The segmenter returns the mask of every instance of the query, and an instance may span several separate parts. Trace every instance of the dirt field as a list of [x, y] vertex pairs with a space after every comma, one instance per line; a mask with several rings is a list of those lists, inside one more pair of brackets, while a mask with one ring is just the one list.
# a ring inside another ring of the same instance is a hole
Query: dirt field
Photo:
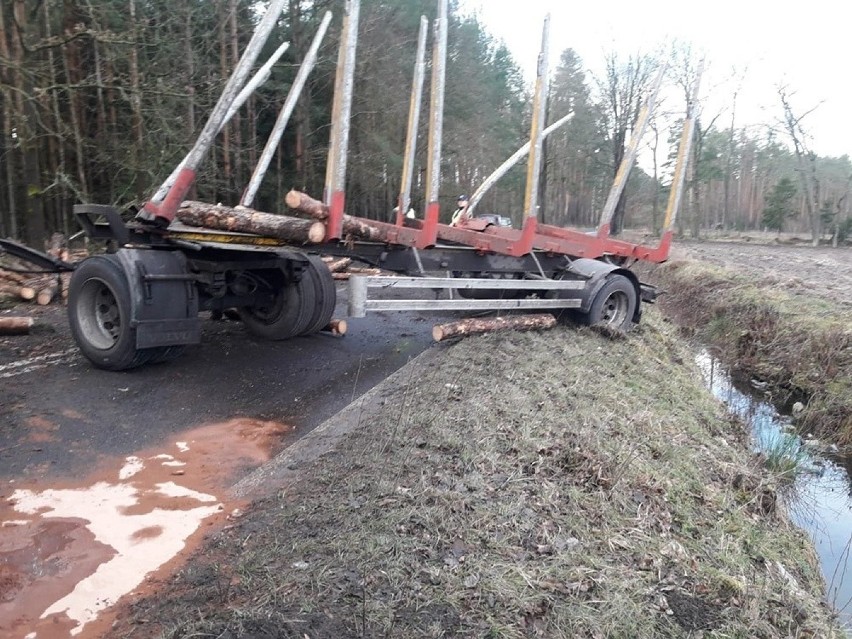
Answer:
[[758, 283], [787, 287], [791, 293], [802, 295], [815, 295], [835, 302], [848, 308], [852, 308], [852, 248], [811, 247], [806, 245], [758, 244], [743, 242], [677, 242], [673, 255], [674, 259], [685, 256], [753, 276]]

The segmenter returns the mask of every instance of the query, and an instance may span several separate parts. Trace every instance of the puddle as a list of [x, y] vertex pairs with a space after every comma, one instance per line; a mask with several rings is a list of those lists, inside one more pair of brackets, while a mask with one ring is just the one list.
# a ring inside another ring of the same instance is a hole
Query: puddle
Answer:
[[167, 566], [180, 552], [201, 542], [201, 530], [231, 514], [239, 504], [225, 501], [225, 491], [239, 474], [269, 459], [289, 429], [278, 423], [246, 419], [237, 419], [180, 433], [172, 443], [113, 461], [84, 481], [49, 486], [9, 484], [0, 507], [0, 636], [27, 639], [45, 639], [100, 636], [110, 626], [107, 611], [124, 595], [144, 590], [146, 577]]
[[759, 398], [756, 392], [742, 391], [736, 387], [726, 370], [708, 352], [704, 351], [695, 358], [707, 385], [714, 395], [725, 403], [730, 411], [750, 426], [755, 448], [759, 452], [779, 451], [796, 461], [802, 469], [797, 475], [786, 502], [795, 523], [808, 532], [816, 548], [825, 580], [828, 600], [838, 612], [848, 636], [852, 637], [852, 519], [852, 483], [848, 469], [852, 467], [852, 460], [825, 449], [812, 440], [804, 440], [789, 428], [790, 418], [779, 413], [772, 404]]

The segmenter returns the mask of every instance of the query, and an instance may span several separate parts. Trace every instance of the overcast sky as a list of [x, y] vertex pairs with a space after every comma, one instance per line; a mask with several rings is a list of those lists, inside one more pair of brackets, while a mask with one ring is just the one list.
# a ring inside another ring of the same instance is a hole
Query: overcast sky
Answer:
[[622, 53], [653, 52], [672, 39], [692, 43], [695, 50], [704, 50], [709, 68], [701, 85], [706, 114], [712, 116], [724, 111], [718, 122], [721, 128], [729, 126], [731, 97], [738, 84], [737, 74], [744, 77], [737, 101], [737, 126], [776, 122], [781, 112], [775, 86], [785, 83], [795, 94], [792, 105], [800, 113], [819, 105], [802, 123], [814, 139], [814, 150], [823, 155], [852, 155], [852, 78], [848, 71], [852, 54], [852, 4], [846, 0], [811, 0], [794, 3], [763, 0], [717, 0], [712, 3], [686, 3], [673, 0], [596, 1], [546, 0], [460, 0], [462, 13], [477, 13], [492, 34], [505, 41], [528, 78], [533, 79], [545, 14], [551, 13], [551, 69], [558, 63], [559, 51], [571, 47], [580, 55], [587, 69], [600, 70], [605, 52], [615, 50]]

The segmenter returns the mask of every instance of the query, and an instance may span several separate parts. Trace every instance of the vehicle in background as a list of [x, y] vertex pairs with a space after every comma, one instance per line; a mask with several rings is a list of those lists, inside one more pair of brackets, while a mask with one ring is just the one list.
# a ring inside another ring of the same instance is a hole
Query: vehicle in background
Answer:
[[501, 227], [511, 228], [513, 226], [511, 218], [494, 214], [477, 214], [474, 219], [483, 220], [491, 224]]

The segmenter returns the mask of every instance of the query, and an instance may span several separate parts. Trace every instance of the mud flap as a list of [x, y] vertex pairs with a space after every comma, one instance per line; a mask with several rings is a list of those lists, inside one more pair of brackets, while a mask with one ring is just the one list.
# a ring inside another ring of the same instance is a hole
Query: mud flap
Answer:
[[145, 249], [130, 249], [124, 248], [116, 253], [129, 284], [131, 303], [131, 321], [136, 330], [136, 347], [140, 349], [165, 346], [196, 344], [200, 342], [201, 322], [198, 317], [199, 299], [195, 278], [188, 270], [185, 255], [181, 251]]

